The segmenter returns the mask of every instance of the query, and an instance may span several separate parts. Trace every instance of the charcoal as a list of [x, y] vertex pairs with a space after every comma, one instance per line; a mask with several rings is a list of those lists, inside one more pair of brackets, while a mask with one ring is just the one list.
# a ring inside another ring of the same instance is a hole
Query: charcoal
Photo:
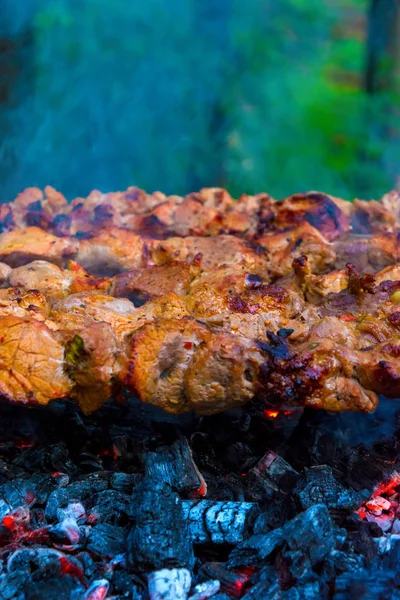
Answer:
[[83, 597], [83, 600], [103, 600], [106, 598], [109, 588], [109, 582], [105, 579], [100, 579], [94, 581], [86, 591]]
[[33, 580], [29, 586], [25, 586], [24, 600], [39, 600], [56, 598], [58, 600], [81, 600], [84, 596], [85, 590], [84, 586], [68, 575], [63, 575], [62, 578], [56, 577], [42, 578], [37, 581]]
[[75, 549], [83, 545], [85, 538], [84, 529], [77, 526], [76, 522], [71, 519], [70, 520], [66, 520], [62, 523], [49, 528], [48, 531], [48, 535], [55, 546], [60, 549]]
[[311, 507], [287, 523], [283, 528], [283, 534], [287, 545], [284, 550], [283, 555], [291, 559], [291, 572], [295, 577], [299, 577], [305, 573], [307, 569], [315, 565], [334, 549], [339, 549], [343, 544], [346, 538], [344, 530], [339, 530], [333, 523], [325, 505], [320, 504]]
[[283, 528], [278, 528], [266, 534], [253, 535], [247, 540], [236, 547], [230, 555], [228, 565], [233, 568], [250, 564], [254, 566], [262, 566], [265, 562], [277, 548], [283, 544], [285, 540]]
[[327, 600], [329, 596], [327, 587], [323, 585], [318, 581], [314, 581], [312, 582], [308, 582], [302, 585], [301, 584], [281, 593], [282, 600]]
[[291, 570], [294, 576], [301, 576], [307, 569], [323, 559], [331, 551], [344, 542], [344, 534], [334, 526], [325, 505], [315, 505], [286, 523], [282, 528], [273, 530], [265, 535], [261, 534], [253, 536], [232, 551], [229, 561], [229, 566], [237, 566], [249, 564], [260, 565], [280, 546], [285, 546], [284, 555], [291, 560], [292, 564]]
[[0, 600], [24, 600], [24, 592], [25, 586], [30, 586], [32, 582], [31, 581], [30, 575], [26, 574], [25, 570], [16, 570], [11, 573], [7, 573], [0, 575]]
[[106, 490], [97, 494], [94, 500], [92, 510], [93, 513], [100, 522], [109, 523], [116, 525], [125, 525], [128, 521], [128, 516], [130, 513], [130, 507], [131, 501], [128, 496], [114, 490]]
[[86, 549], [96, 555], [101, 556], [112, 557], [124, 551], [125, 547], [125, 533], [123, 528], [114, 525], [99, 523], [90, 528], [87, 539]]
[[186, 569], [164, 569], [153, 572], [148, 575], [148, 580], [149, 596], [150, 600], [186, 600], [191, 586], [191, 573]]
[[377, 546], [373, 540], [368, 533], [368, 527], [363, 524], [362, 528], [358, 532], [349, 532], [347, 539], [346, 550], [349, 550], [354, 553], [362, 555], [365, 559], [368, 565], [373, 561], [377, 554], [378, 550]]
[[374, 570], [372, 571], [348, 572], [344, 573], [337, 578], [335, 584], [335, 592], [333, 598], [335, 600], [393, 600], [400, 597], [399, 590], [395, 591], [398, 584], [396, 580], [396, 573], [393, 571], [380, 571]]
[[128, 536], [128, 558], [132, 568], [146, 572], [158, 571], [164, 568], [191, 568], [193, 561], [193, 549], [188, 527], [178, 495], [168, 486], [155, 487], [150, 480], [145, 479], [137, 490], [133, 502], [132, 512], [135, 523]]
[[384, 538], [387, 545], [387, 550], [381, 558], [380, 563], [382, 568], [388, 570], [395, 570], [399, 568], [400, 562], [400, 539], [393, 539], [394, 536], [388, 536]]
[[204, 480], [194, 461], [192, 453], [186, 438], [182, 438], [176, 442], [170, 447], [159, 449], [155, 452], [147, 453], [144, 458], [145, 470], [145, 474], [156, 483], [166, 483], [179, 492], [187, 496], [198, 495], [205, 496], [207, 488]]
[[286, 502], [279, 503], [278, 501], [275, 503], [271, 501], [271, 502], [267, 504], [266, 510], [256, 517], [253, 527], [253, 532], [256, 534], [261, 534], [266, 533], [283, 525], [286, 520], [292, 516], [290, 509]]
[[333, 550], [325, 557], [321, 573], [325, 580], [329, 581], [334, 579], [338, 575], [347, 571], [355, 572], [364, 570], [366, 566], [366, 561], [362, 555], [346, 552], [339, 550]]
[[206, 600], [211, 597], [214, 597], [216, 593], [220, 590], [220, 580], [210, 580], [196, 585], [192, 591], [192, 593], [188, 600]]
[[305, 470], [301, 475], [293, 492], [294, 496], [304, 510], [315, 504], [324, 504], [330, 509], [341, 509], [347, 511], [353, 510], [361, 504], [362, 498], [360, 495], [351, 489], [347, 489], [335, 479], [332, 473], [332, 469], [325, 465], [320, 466], [315, 466]]
[[131, 494], [134, 488], [140, 481], [140, 475], [136, 474], [130, 474], [119, 472], [113, 473], [110, 479], [110, 487], [115, 490], [125, 494]]
[[213, 562], [203, 564], [198, 573], [198, 576], [201, 581], [216, 580], [220, 581], [220, 590], [225, 593], [234, 598], [240, 598], [243, 594], [245, 587], [249, 581], [249, 575], [229, 570], [225, 564]]
[[281, 596], [281, 590], [277, 570], [271, 566], [267, 566], [260, 570], [252, 579], [252, 586], [248, 592], [242, 598], [246, 600], [280, 600]]
[[58, 489], [51, 493], [47, 501], [45, 510], [46, 518], [50, 521], [56, 520], [57, 516], [57, 510], [71, 502], [83, 502], [92, 495], [105, 490], [108, 488], [108, 479], [104, 477], [100, 477], [101, 473], [95, 473], [93, 477], [87, 477], [76, 481], [63, 488]]
[[248, 537], [252, 525], [258, 513], [258, 508], [256, 504], [243, 502], [219, 502], [204, 500], [197, 501], [183, 501], [182, 505], [184, 517], [187, 520], [190, 533], [194, 543], [202, 543], [211, 542], [215, 544], [221, 544], [225, 543], [236, 544], [242, 541]]
[[268, 488], [273, 491], [288, 492], [293, 488], [298, 478], [298, 473], [281, 457], [273, 451], [268, 451], [262, 458], [250, 471], [251, 479], [262, 479], [267, 487]]
[[124, 570], [117, 570], [112, 573], [111, 581], [114, 593], [118, 593], [125, 596], [129, 598], [132, 590], [135, 586], [139, 590], [144, 591], [145, 586], [143, 582], [141, 582], [131, 574]]
[[97, 569], [97, 563], [95, 563], [93, 559], [88, 552], [82, 551], [75, 555], [76, 559], [78, 560], [82, 567], [82, 569], [88, 579], [92, 579]]

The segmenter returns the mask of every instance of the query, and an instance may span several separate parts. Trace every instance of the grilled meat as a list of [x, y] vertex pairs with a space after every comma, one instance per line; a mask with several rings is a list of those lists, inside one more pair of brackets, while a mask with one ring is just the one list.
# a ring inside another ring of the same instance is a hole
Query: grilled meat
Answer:
[[318, 192], [297, 194], [278, 202], [265, 194], [241, 197], [237, 202], [225, 191], [214, 187], [184, 197], [149, 194], [133, 187], [121, 193], [92, 192], [86, 199], [78, 198], [69, 204], [60, 193], [48, 186], [43, 192], [35, 188], [26, 189], [14, 202], [0, 206], [0, 394], [12, 401], [45, 404], [56, 398], [74, 396], [86, 413], [95, 410], [123, 386], [133, 391], [143, 400], [175, 413], [193, 410], [206, 415], [243, 404], [255, 397], [273, 407], [306, 405], [331, 410], [374, 410], [378, 394], [400, 396], [400, 268], [398, 236], [400, 225], [397, 191], [389, 193], [379, 201], [350, 203]]

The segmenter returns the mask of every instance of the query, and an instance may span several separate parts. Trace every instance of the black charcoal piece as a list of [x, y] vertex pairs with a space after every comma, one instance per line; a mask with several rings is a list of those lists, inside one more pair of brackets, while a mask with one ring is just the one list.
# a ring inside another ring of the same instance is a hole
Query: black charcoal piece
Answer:
[[202, 565], [198, 573], [199, 579], [203, 581], [214, 580], [218, 580], [220, 583], [220, 590], [225, 593], [234, 598], [240, 598], [243, 594], [245, 588], [249, 581], [249, 576], [238, 571], [229, 570], [225, 564], [214, 562], [210, 562]]
[[377, 554], [378, 548], [376, 544], [370, 535], [368, 525], [363, 523], [359, 531], [355, 532], [350, 532], [348, 535], [345, 550], [364, 556], [368, 566], [373, 561]]
[[320, 561], [334, 549], [340, 549], [346, 538], [346, 534], [344, 530], [340, 530], [333, 524], [326, 505], [319, 504], [309, 508], [304, 512], [298, 515], [283, 527], [283, 533], [285, 540], [285, 546], [283, 550], [283, 555], [291, 560], [291, 566], [290, 570], [293, 576], [298, 577], [302, 576], [308, 569], [316, 564]]
[[75, 481], [64, 488], [58, 489], [51, 493], [47, 501], [45, 510], [46, 518], [53, 522], [57, 517], [57, 510], [64, 507], [71, 502], [82, 502], [85, 506], [85, 501], [96, 494], [107, 489], [109, 484], [108, 478], [104, 477], [102, 473], [96, 473], [91, 476], [85, 476], [85, 477]]
[[16, 570], [10, 573], [5, 573], [0, 576], [0, 600], [24, 600], [24, 588], [33, 584], [30, 575], [22, 569], [20, 570]]
[[252, 586], [242, 599], [244, 600], [280, 600], [281, 594], [281, 588], [277, 571], [271, 566], [267, 566], [254, 575], [251, 580]]
[[262, 458], [251, 470], [250, 473], [253, 477], [263, 479], [268, 487], [275, 491], [287, 492], [292, 490], [296, 483], [299, 475], [285, 460], [273, 451], [268, 451]]
[[366, 565], [365, 558], [361, 555], [339, 550], [333, 550], [325, 557], [321, 571], [321, 574], [326, 581], [331, 581], [338, 575], [347, 571], [353, 572], [365, 570]]
[[96, 495], [92, 509], [93, 514], [97, 517], [99, 522], [110, 523], [116, 525], [123, 525], [127, 524], [131, 501], [130, 497], [115, 490], [106, 490], [97, 494]]
[[262, 566], [275, 550], [284, 543], [285, 539], [284, 535], [283, 528], [278, 528], [266, 534], [253, 535], [247, 540], [236, 547], [231, 553], [229, 558], [228, 565], [230, 568], [250, 565], [257, 567]]
[[343, 544], [346, 535], [334, 525], [325, 505], [315, 505], [286, 523], [282, 528], [274, 530], [264, 535], [254, 535], [232, 551], [229, 560], [229, 566], [239, 566], [248, 564], [261, 565], [278, 547], [282, 546], [284, 555], [292, 561], [291, 573], [295, 576], [301, 576], [306, 570], [320, 561], [332, 550]]
[[329, 596], [329, 591], [327, 587], [318, 581], [314, 581], [312, 582], [308, 582], [304, 584], [299, 584], [292, 588], [288, 590], [281, 593], [281, 600], [328, 600]]
[[194, 461], [192, 453], [186, 438], [182, 438], [169, 447], [164, 448], [160, 448], [155, 452], [149, 452], [144, 456], [145, 474], [157, 485], [166, 483], [179, 492], [186, 495], [205, 495], [207, 487], [204, 480]]
[[288, 517], [288, 510], [286, 503], [280, 502], [277, 499], [276, 503], [271, 502], [266, 506], [266, 510], [257, 516], [253, 526], [253, 530], [254, 534], [264, 534], [283, 525]]
[[239, 502], [220, 502], [204, 500], [198, 500], [196, 501], [182, 501], [183, 514], [188, 523], [190, 534], [194, 543], [204, 543], [211, 542], [215, 544], [221, 544], [225, 543], [236, 544], [241, 542], [249, 536], [252, 525], [258, 513], [258, 508], [255, 503]]
[[128, 559], [132, 569], [141, 572], [149, 572], [158, 571], [164, 568], [191, 568], [194, 560], [192, 542], [180, 499], [176, 493], [167, 485], [156, 487], [151, 480], [145, 479], [137, 489], [133, 499], [131, 510], [134, 522], [128, 537]]
[[339, 509], [349, 511], [353, 510], [359, 506], [362, 500], [361, 496], [350, 488], [346, 488], [336, 480], [330, 467], [323, 465], [304, 469], [301, 474], [293, 493], [296, 499], [304, 510], [315, 504], [324, 504], [331, 509]]
[[123, 528], [113, 525], [100, 523], [91, 527], [88, 534], [86, 547], [87, 551], [91, 552], [99, 556], [112, 557], [124, 551], [125, 549], [125, 532]]
[[117, 472], [118, 473], [113, 473], [110, 479], [110, 487], [115, 490], [125, 494], [131, 494], [135, 486], [139, 483], [141, 479], [141, 475]]
[[332, 600], [396, 600], [400, 598], [398, 582], [396, 580], [396, 571], [388, 571], [370, 570], [372, 571], [348, 572], [344, 573], [337, 578], [335, 584], [335, 592]]

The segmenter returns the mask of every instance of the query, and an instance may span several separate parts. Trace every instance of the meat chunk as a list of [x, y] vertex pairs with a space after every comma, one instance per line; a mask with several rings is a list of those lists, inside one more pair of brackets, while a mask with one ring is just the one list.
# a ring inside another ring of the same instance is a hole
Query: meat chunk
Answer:
[[189, 287], [190, 283], [200, 271], [199, 266], [190, 264], [186, 262], [173, 261], [160, 265], [154, 265], [132, 271], [128, 271], [114, 277], [110, 289], [110, 294], [116, 297], [126, 297], [131, 299], [135, 303], [142, 303], [147, 299], [156, 297], [171, 293], [181, 296], [185, 294]]
[[18, 229], [0, 234], [0, 260], [12, 267], [17, 267], [31, 262], [35, 260], [44, 259], [57, 265], [62, 266], [70, 258], [76, 255], [79, 244], [77, 240], [59, 238], [37, 227], [28, 227], [24, 229]]
[[339, 205], [329, 195], [313, 191], [305, 194], [295, 194], [277, 203], [275, 208], [276, 212], [275, 222], [280, 228], [284, 229], [305, 221], [315, 228], [329, 241], [336, 239], [341, 233], [349, 230], [350, 226], [347, 217], [342, 211]]
[[52, 263], [42, 260], [37, 260], [12, 270], [9, 276], [9, 282], [11, 286], [21, 288], [26, 291], [31, 290], [39, 290], [47, 296], [63, 296], [67, 294], [70, 288], [72, 279], [72, 273], [64, 270]]
[[266, 274], [268, 262], [265, 252], [260, 246], [246, 242], [234, 236], [226, 235], [210, 237], [197, 237], [189, 236], [185, 238], [179, 238], [175, 237], [164, 240], [149, 240], [148, 245], [152, 260], [157, 264], [161, 264], [175, 260], [184, 261], [192, 261], [197, 255], [202, 254], [201, 267], [205, 270], [231, 264], [245, 264], [249, 271], [262, 276]]
[[257, 347], [250, 344], [248, 339], [236, 335], [220, 334], [215, 334], [198, 346], [186, 370], [184, 378], [184, 393], [190, 408], [200, 414], [214, 414], [227, 409], [241, 406], [253, 398], [256, 391], [258, 369], [261, 362], [261, 355]]
[[129, 365], [123, 378], [123, 383], [135, 391], [142, 401], [153, 404], [169, 412], [180, 413], [188, 410], [188, 400], [185, 393], [184, 380], [187, 369], [191, 359], [199, 345], [209, 338], [210, 333], [205, 326], [188, 317], [183, 319], [159, 320], [145, 325], [135, 332], [129, 356]]
[[293, 260], [303, 255], [308, 257], [309, 264], [312, 272], [316, 273], [324, 271], [333, 264], [336, 258], [336, 253], [332, 246], [319, 231], [306, 222], [302, 222], [297, 226], [289, 229], [283, 232], [267, 233], [257, 238], [258, 243], [266, 250], [269, 261], [269, 271], [273, 277], [281, 277], [291, 273]]
[[0, 316], [0, 394], [14, 402], [46, 404], [52, 400], [65, 397], [70, 394], [72, 388], [71, 381], [64, 372], [64, 348], [57, 340], [54, 333], [44, 324], [35, 319], [22, 318], [11, 316]]
[[92, 274], [105, 276], [110, 275], [114, 275], [125, 270], [131, 270], [146, 265], [146, 250], [145, 245], [141, 237], [128, 230], [114, 227], [110, 227], [101, 231], [96, 235], [90, 239], [81, 241], [75, 260]]

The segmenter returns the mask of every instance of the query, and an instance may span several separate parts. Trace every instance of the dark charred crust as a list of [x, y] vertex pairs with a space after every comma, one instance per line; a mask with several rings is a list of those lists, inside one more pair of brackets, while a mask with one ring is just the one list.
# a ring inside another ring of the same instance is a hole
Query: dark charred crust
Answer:
[[46, 214], [42, 211], [33, 211], [27, 213], [25, 219], [27, 225], [30, 226], [40, 227], [42, 230], [48, 230], [49, 220]]
[[53, 233], [59, 237], [67, 237], [70, 235], [71, 219], [70, 215], [60, 214], [55, 216], [51, 224], [51, 229]]
[[35, 212], [43, 210], [42, 209], [42, 204], [40, 200], [36, 200], [38, 201], [31, 202], [27, 207], [28, 211], [35, 211]]
[[374, 294], [376, 291], [377, 285], [376, 287], [375, 276], [372, 274], [367, 274], [361, 275], [356, 268], [352, 263], [347, 263], [346, 266], [348, 274], [348, 289], [351, 294], [358, 295], [363, 293], [367, 293]]
[[4, 209], [3, 211], [3, 207], [0, 207], [0, 233], [1, 233], [12, 230], [15, 225], [11, 209], [8, 208], [8, 210], [7, 214], [3, 215]]
[[382, 352], [396, 358], [400, 357], [400, 346], [395, 344], [387, 343], [389, 344], [385, 344], [382, 348]]
[[103, 204], [96, 206], [94, 209], [94, 219], [96, 222], [100, 222], [105, 221], [112, 219], [113, 215], [113, 210], [111, 206], [104, 204], [104, 206]]
[[399, 329], [400, 327], [400, 312], [398, 311], [396, 312], [394, 312], [387, 317], [387, 319], [388, 323], [394, 327]]
[[234, 312], [255, 314], [260, 305], [249, 303], [246, 299], [239, 295], [234, 295], [236, 296], [229, 297], [228, 302], [229, 309]]
[[150, 214], [148, 215], [144, 215], [141, 220], [140, 231], [140, 236], [157, 239], [163, 239], [167, 237], [168, 233], [168, 227], [154, 214]]

